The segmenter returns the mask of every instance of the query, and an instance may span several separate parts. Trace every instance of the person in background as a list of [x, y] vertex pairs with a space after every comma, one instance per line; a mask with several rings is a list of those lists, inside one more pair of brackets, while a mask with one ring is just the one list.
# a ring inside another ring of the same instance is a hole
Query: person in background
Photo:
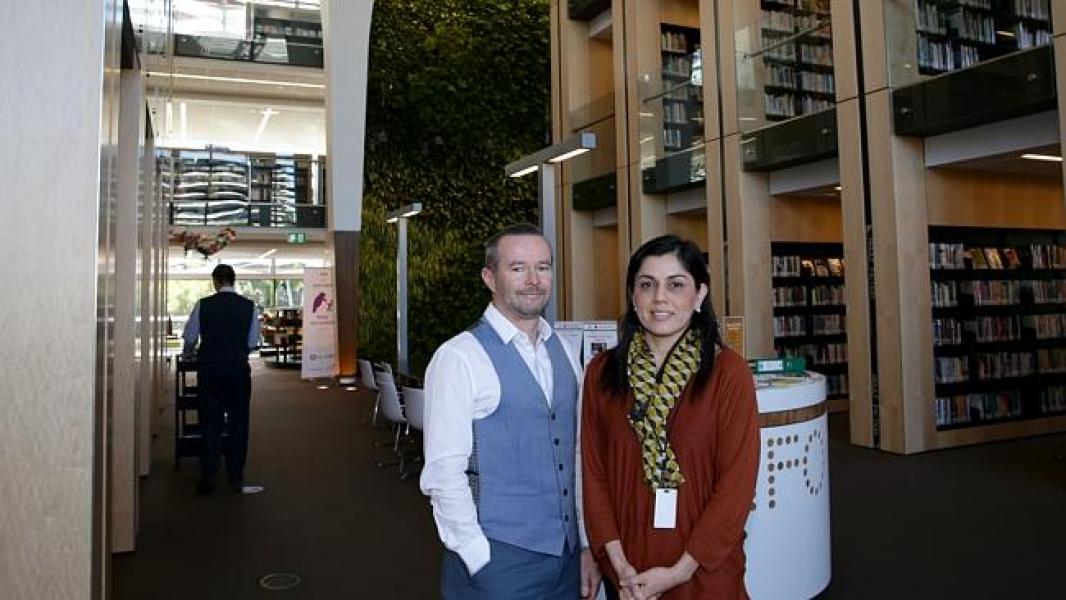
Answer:
[[196, 359], [200, 425], [202, 430], [200, 460], [200, 476], [197, 493], [208, 494], [214, 492], [222, 447], [223, 431], [228, 421], [229, 442], [225, 455], [228, 482], [236, 492], [242, 490], [248, 443], [251, 382], [248, 354], [258, 346], [260, 337], [259, 317], [255, 304], [234, 291], [235, 273], [230, 265], [220, 264], [211, 272], [215, 294], [199, 300], [192, 310], [184, 330], [183, 359]]
[[665, 600], [748, 598], [745, 586], [744, 528], [754, 496], [759, 454], [759, 431], [753, 377], [744, 359], [723, 345], [708, 296], [710, 277], [697, 245], [668, 234], [646, 242], [632, 255], [626, 275], [627, 308], [621, 324], [619, 345], [595, 358], [587, 368], [582, 396], [581, 443], [584, 519], [591, 549], [613, 587], [607, 596], [628, 599], [661, 598]]
[[441, 592], [444, 599], [570, 600], [593, 596], [599, 588], [599, 573], [590, 554], [583, 547], [575, 500], [575, 462], [579, 365], [541, 314], [553, 290], [552, 250], [540, 230], [530, 224], [507, 227], [488, 241], [481, 276], [493, 297], [478, 323], [439, 346], [427, 369], [424, 385], [426, 401], [424, 436], [425, 464], [420, 481], [422, 491], [430, 497], [439, 534], [445, 548], [441, 571]]

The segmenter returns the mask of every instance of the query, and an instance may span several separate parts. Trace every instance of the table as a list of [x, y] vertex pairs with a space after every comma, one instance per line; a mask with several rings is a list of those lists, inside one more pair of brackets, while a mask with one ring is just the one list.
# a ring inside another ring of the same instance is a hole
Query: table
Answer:
[[801, 382], [785, 387], [772, 387], [756, 390], [760, 422], [760, 459], [754, 504], [746, 526], [745, 550], [747, 557], [746, 587], [752, 600], [789, 600], [814, 597], [828, 586], [831, 576], [828, 446], [825, 376], [810, 372]]

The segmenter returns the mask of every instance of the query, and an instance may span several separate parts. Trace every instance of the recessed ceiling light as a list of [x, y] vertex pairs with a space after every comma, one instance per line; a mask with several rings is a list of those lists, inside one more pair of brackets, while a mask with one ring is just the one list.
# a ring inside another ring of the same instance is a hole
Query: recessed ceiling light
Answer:
[[326, 385], [319, 385], [318, 384], [317, 389], [322, 390], [328, 390], [330, 386]]
[[1023, 154], [1020, 158], [1031, 160], [1043, 161], [1056, 162], [1063, 162], [1063, 157], [1059, 156], [1039, 154]]

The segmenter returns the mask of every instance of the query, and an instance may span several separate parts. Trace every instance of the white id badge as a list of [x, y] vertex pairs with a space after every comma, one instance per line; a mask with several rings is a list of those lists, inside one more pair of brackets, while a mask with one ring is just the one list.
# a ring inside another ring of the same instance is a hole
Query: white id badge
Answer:
[[657, 488], [655, 491], [654, 528], [659, 529], [672, 529], [676, 527], [677, 504], [678, 493], [676, 489], [663, 489]]

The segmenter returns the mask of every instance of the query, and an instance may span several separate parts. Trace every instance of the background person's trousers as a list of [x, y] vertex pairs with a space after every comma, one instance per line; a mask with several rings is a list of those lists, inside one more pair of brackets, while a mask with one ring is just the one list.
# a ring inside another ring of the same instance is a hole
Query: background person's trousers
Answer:
[[528, 550], [512, 545], [489, 539], [491, 560], [472, 577], [458, 554], [445, 550], [441, 572], [441, 592], [444, 600], [576, 600], [580, 597], [580, 553], [567, 547], [561, 556], [554, 556]]
[[228, 419], [229, 441], [225, 452], [227, 477], [230, 482], [237, 483], [243, 481], [244, 470], [247, 453], [249, 429], [249, 413], [251, 386], [249, 365], [244, 362], [227, 364], [201, 364], [198, 370], [199, 419], [202, 433], [200, 459], [200, 480], [202, 484], [211, 485], [215, 483], [222, 448], [223, 434]]

